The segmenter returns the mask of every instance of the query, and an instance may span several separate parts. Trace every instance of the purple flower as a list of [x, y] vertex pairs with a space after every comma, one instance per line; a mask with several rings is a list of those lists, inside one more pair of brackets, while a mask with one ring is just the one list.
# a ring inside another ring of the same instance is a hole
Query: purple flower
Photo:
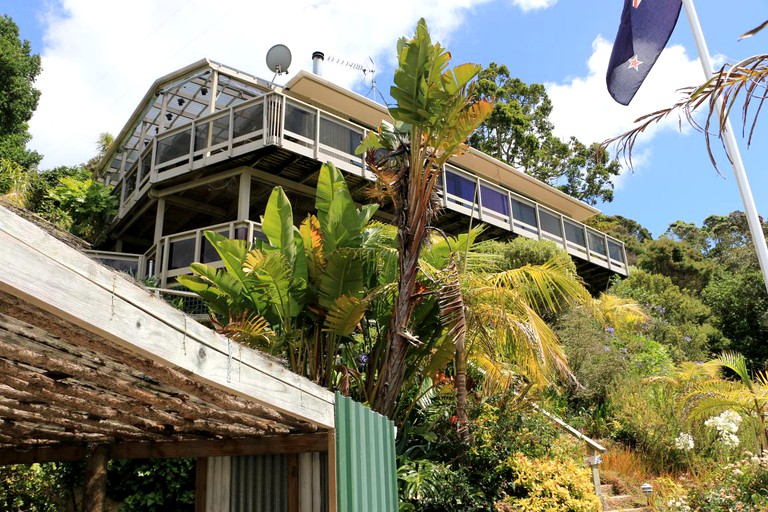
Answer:
[[603, 349], [605, 352], [609, 352], [610, 351], [610, 347], [606, 345], [606, 346], [603, 347]]
[[683, 337], [683, 339], [685, 342], [689, 342], [691, 341], [691, 337], [686, 335], [686, 336]]
[[624, 347], [621, 347], [620, 350], [623, 354], [627, 354], [628, 353], [628, 349]]
[[615, 330], [613, 327], [608, 327], [605, 329], [606, 333], [610, 334], [614, 334]]

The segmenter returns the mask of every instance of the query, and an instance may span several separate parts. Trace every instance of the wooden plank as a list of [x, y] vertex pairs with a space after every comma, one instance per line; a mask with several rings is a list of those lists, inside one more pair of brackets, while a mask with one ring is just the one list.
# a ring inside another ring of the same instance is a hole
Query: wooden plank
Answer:
[[206, 503], [208, 464], [208, 457], [198, 457], [196, 461], [196, 481], [195, 504], [195, 512], [206, 512]]
[[[314, 452], [325, 452], [328, 448], [328, 433], [315, 433], [265, 437], [250, 439], [200, 440], [145, 442], [119, 442], [107, 446], [109, 459], [135, 459], [156, 458], [209, 457], [274, 454], [296, 454]], [[86, 455], [86, 447], [82, 444], [65, 444], [58, 446], [34, 447], [15, 449], [0, 449], [0, 465], [69, 461], [82, 460]]]
[[88, 455], [86, 459], [83, 498], [84, 512], [103, 512], [103, 507], [106, 490], [107, 476], [107, 464], [108, 460], [106, 446], [100, 445], [89, 449]]
[[0, 270], [0, 288], [39, 307], [101, 336], [125, 348], [138, 352], [159, 363], [195, 375], [196, 379], [325, 428], [332, 428], [334, 422], [332, 393], [292, 373], [276, 362], [211, 331], [122, 277], [51, 237], [36, 226], [0, 208]]

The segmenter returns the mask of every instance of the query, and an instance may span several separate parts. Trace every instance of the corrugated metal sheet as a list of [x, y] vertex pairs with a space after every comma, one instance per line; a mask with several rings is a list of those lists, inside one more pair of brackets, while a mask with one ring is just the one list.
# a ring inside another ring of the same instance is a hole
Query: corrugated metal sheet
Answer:
[[288, 512], [287, 493], [288, 472], [286, 455], [262, 455], [258, 456], [240, 456], [232, 457], [231, 480], [231, 503], [229, 512]]
[[396, 512], [398, 508], [398, 498], [396, 472], [394, 422], [347, 398], [336, 392], [336, 443], [338, 512]]
[[[215, 457], [209, 459], [207, 479], [206, 512], [288, 512], [288, 489], [289, 455], [259, 455], [253, 456]], [[328, 512], [328, 458], [326, 453], [307, 453], [298, 455], [298, 512]]]

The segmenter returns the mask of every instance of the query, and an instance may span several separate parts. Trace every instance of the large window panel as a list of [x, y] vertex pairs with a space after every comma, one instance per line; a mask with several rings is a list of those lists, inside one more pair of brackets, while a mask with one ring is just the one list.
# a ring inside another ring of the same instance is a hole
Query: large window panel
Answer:
[[190, 144], [191, 130], [185, 130], [183, 131], [166, 137], [158, 141], [157, 146], [157, 163], [161, 164], [189, 154]]
[[539, 213], [539, 217], [542, 231], [551, 234], [555, 235], [558, 237], [562, 237], [562, 229], [559, 217], [541, 209], [540, 209]]
[[304, 110], [287, 103], [286, 108], [284, 126], [285, 131], [300, 135], [309, 139], [315, 139], [315, 114]]
[[456, 196], [469, 202], [474, 204], [476, 182], [456, 173], [450, 171], [446, 171], [446, 187], [449, 194]]
[[588, 235], [590, 250], [601, 255], [606, 256], [607, 254], [604, 235], [588, 231]]
[[586, 247], [586, 240], [584, 231], [583, 227], [577, 224], [565, 220], [565, 237], [567, 241], [572, 243], [581, 247]]
[[622, 249], [622, 245], [609, 239], [608, 244], [608, 249], [611, 259], [624, 263], [624, 253]]
[[341, 124], [325, 118], [320, 118], [320, 143], [346, 153], [350, 155], [354, 155], [356, 149], [362, 141], [362, 134]]
[[509, 216], [509, 203], [507, 194], [488, 187], [481, 184], [481, 192], [482, 206], [493, 211], [501, 214], [505, 216]]
[[263, 117], [264, 107], [263, 103], [259, 103], [250, 107], [240, 110], [234, 112], [233, 136], [236, 138], [245, 135], [261, 130], [263, 127]]
[[512, 198], [512, 212], [514, 220], [518, 222], [522, 222], [531, 226], [537, 227], [536, 215], [536, 211], [534, 206], [528, 204]]

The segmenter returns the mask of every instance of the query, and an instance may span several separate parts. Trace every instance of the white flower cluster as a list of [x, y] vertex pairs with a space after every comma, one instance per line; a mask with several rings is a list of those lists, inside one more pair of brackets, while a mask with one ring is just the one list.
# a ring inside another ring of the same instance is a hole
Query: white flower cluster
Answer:
[[667, 503], [667, 508], [668, 506], [670, 511], [679, 512], [691, 512], [691, 507], [688, 505], [685, 497], [678, 498], [674, 498], [670, 499]]
[[675, 446], [678, 450], [685, 451], [691, 451], [694, 447], [694, 439], [689, 433], [681, 432], [674, 441]]
[[741, 416], [737, 412], [730, 410], [726, 410], [719, 415], [712, 417], [705, 421], [705, 426], [714, 428], [718, 431], [719, 439], [723, 444], [729, 447], [735, 447], [739, 445], [739, 439], [736, 433], [742, 420]]

